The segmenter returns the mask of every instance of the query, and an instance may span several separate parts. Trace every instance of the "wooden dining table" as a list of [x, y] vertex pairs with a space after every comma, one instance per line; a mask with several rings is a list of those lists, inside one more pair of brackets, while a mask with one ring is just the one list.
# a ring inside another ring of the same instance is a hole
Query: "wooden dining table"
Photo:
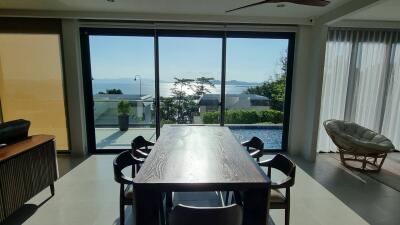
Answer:
[[192, 126], [170, 125], [162, 129], [161, 134], [140, 170], [134, 179], [134, 183], [136, 195], [136, 224], [141, 225], [161, 225], [160, 213], [162, 193], [177, 192], [210, 191], [236, 191], [243, 194], [243, 225], [266, 225], [269, 209], [270, 179], [243, 148], [227, 127], [217, 126]]

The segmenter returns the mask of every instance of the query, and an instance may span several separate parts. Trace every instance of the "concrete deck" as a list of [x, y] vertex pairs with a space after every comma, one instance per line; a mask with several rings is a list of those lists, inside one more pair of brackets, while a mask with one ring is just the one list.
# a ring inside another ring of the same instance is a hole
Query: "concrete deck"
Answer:
[[126, 131], [121, 131], [117, 128], [95, 128], [96, 140], [96, 145], [97, 149], [131, 149], [131, 141], [137, 136], [141, 135], [148, 140], [155, 141], [156, 136], [156, 132], [155, 128], [131, 128]]

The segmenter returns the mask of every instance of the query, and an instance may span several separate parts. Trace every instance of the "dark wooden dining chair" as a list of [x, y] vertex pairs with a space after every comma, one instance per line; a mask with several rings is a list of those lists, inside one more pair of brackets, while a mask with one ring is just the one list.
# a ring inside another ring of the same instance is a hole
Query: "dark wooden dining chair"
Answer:
[[[196, 225], [211, 224], [215, 225], [234, 224], [242, 224], [242, 211], [243, 205], [241, 199], [238, 201], [236, 201], [236, 195], [233, 196], [231, 204], [228, 206], [224, 201], [222, 192], [218, 191], [213, 192], [203, 192], [203, 193], [215, 195], [217, 202], [218, 207], [204, 207], [201, 202], [199, 204], [203, 206], [193, 205], [189, 206], [182, 203], [180, 197], [175, 196], [182, 194], [182, 193], [173, 192], [167, 193], [165, 202], [166, 208], [166, 225], [178, 225], [187, 224]], [[196, 195], [197, 194], [203, 194], [200, 192], [191, 192], [190, 194]], [[230, 213], [234, 213], [234, 214], [229, 216]], [[209, 200], [209, 196], [205, 198]]]
[[246, 149], [253, 158], [255, 158], [258, 163], [260, 159], [263, 155], [264, 147], [264, 142], [260, 139], [257, 137], [253, 137], [249, 140], [241, 143], [242, 145], [242, 146], [246, 147]]
[[[267, 175], [271, 178], [271, 172], [273, 168], [280, 171], [286, 175], [284, 179], [278, 182], [272, 181], [271, 185], [270, 204], [270, 209], [285, 209], [285, 225], [289, 225], [290, 217], [290, 188], [295, 184], [295, 179], [296, 165], [289, 159], [283, 155], [277, 154], [274, 158], [264, 161], [257, 163], [262, 167], [267, 167], [268, 169]], [[279, 189], [285, 189], [285, 194], [283, 194]]]
[[152, 142], [147, 140], [142, 136], [137, 136], [137, 137], [133, 139], [131, 143], [132, 153], [135, 157], [140, 158], [147, 158], [147, 157], [151, 150], [151, 146], [154, 146], [155, 143]]
[[125, 205], [132, 205], [133, 208], [134, 198], [133, 178], [135, 175], [134, 173], [131, 177], [127, 176], [121, 171], [125, 168], [132, 166], [132, 167], [143, 162], [143, 159], [139, 159], [134, 157], [129, 151], [124, 151], [117, 156], [113, 161], [114, 175], [114, 180], [120, 184], [120, 225], [124, 225], [125, 217]]
[[174, 207], [170, 213], [169, 218], [169, 225], [203, 225], [207, 224], [218, 225], [241, 225], [243, 218], [243, 211], [242, 207], [236, 204], [231, 205], [227, 206], [217, 207], [200, 207], [188, 206], [180, 204]]

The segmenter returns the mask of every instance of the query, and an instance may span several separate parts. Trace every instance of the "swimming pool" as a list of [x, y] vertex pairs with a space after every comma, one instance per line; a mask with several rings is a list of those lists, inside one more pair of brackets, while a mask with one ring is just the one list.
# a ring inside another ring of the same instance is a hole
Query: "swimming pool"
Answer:
[[240, 142], [248, 140], [255, 136], [263, 140], [265, 146], [263, 147], [267, 150], [278, 150], [282, 149], [282, 135], [283, 133], [282, 126], [270, 125], [272, 126], [229, 126], [232, 132], [235, 136]]

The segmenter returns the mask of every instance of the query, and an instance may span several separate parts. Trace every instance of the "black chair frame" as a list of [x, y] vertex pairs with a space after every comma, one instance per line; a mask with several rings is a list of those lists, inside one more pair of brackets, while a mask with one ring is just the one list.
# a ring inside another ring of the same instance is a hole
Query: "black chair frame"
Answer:
[[125, 193], [132, 187], [132, 191], [134, 191], [133, 183], [133, 179], [135, 175], [135, 173], [132, 174], [132, 177], [129, 177], [123, 174], [122, 170], [130, 166], [134, 167], [134, 166], [139, 164], [143, 162], [143, 159], [139, 159], [135, 157], [128, 151], [124, 151], [117, 156], [113, 161], [114, 175], [114, 180], [120, 184], [120, 225], [124, 225], [125, 221], [125, 205], [132, 205], [133, 209], [134, 197], [130, 198], [126, 198]]
[[253, 158], [254, 158], [259, 162], [261, 157], [263, 156], [264, 146], [264, 142], [260, 139], [257, 137], [253, 137], [249, 140], [241, 143], [242, 145], [242, 146], [246, 147], [246, 149]]
[[274, 158], [264, 161], [257, 163], [262, 167], [268, 167], [267, 175], [271, 178], [271, 174], [272, 168], [280, 171], [286, 175], [287, 177], [282, 180], [278, 182], [271, 182], [271, 189], [285, 189], [285, 201], [281, 203], [279, 202], [270, 202], [270, 209], [285, 209], [285, 225], [289, 225], [290, 219], [290, 187], [294, 186], [295, 181], [296, 165], [288, 158], [281, 154], [277, 154]]

